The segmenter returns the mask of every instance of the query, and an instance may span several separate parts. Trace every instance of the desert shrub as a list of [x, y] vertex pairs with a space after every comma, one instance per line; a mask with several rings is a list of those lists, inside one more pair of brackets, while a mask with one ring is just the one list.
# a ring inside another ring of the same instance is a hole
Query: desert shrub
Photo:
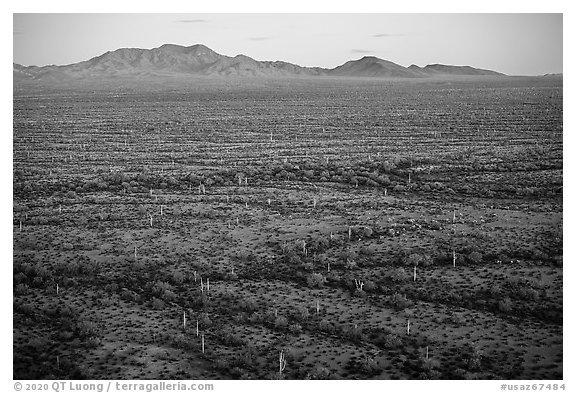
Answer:
[[402, 345], [402, 341], [400, 337], [398, 335], [394, 334], [387, 334], [384, 339], [384, 347], [387, 349], [397, 349], [401, 347]]
[[306, 263], [302, 263], [301, 267], [306, 271], [313, 271], [314, 269], [314, 264], [311, 262], [304, 262]]
[[310, 315], [308, 308], [304, 306], [298, 306], [293, 312], [293, 316], [296, 320], [300, 321], [304, 321], [308, 319]]
[[483, 257], [481, 253], [476, 251], [472, 251], [468, 256], [468, 259], [471, 263], [478, 264], [482, 262]]
[[233, 316], [232, 315], [232, 320], [239, 324], [242, 324], [246, 322], [249, 318], [247, 313], [245, 312], [239, 312], [239, 313]]
[[28, 279], [25, 273], [23, 272], [18, 272], [13, 275], [13, 284], [15, 284], [15, 285], [27, 282]]
[[535, 301], [539, 299], [540, 295], [539, 291], [533, 288], [527, 287], [521, 287], [516, 290], [515, 293], [517, 296], [524, 300]]
[[421, 253], [411, 253], [407, 257], [406, 256], [404, 261], [405, 265], [412, 266], [427, 266], [432, 265], [433, 261], [430, 255], [425, 254]]
[[357, 268], [358, 266], [357, 261], [354, 259], [347, 259], [346, 261], [345, 268], [349, 270], [352, 270]]
[[334, 283], [339, 283], [341, 279], [341, 277], [339, 273], [337, 271], [331, 270], [330, 272], [326, 274], [326, 278], [327, 282]]
[[404, 268], [400, 267], [397, 268], [391, 272], [389, 274], [390, 279], [395, 282], [399, 282], [404, 281], [408, 279], [409, 275], [405, 270]]
[[77, 323], [76, 329], [76, 333], [80, 338], [85, 339], [92, 337], [98, 337], [99, 335], [99, 329], [96, 323], [89, 321], [81, 321]]
[[472, 371], [477, 371], [481, 369], [482, 363], [482, 359], [483, 355], [482, 352], [478, 346], [474, 344], [468, 344], [465, 348], [462, 356], [462, 360], [467, 370]]
[[236, 334], [230, 329], [226, 329], [221, 332], [220, 331], [219, 337], [222, 343], [227, 346], [232, 347], [240, 347], [246, 344], [245, 340]]
[[194, 345], [191, 340], [182, 333], [178, 333], [170, 336], [170, 345], [175, 348], [188, 350], [194, 348]]
[[20, 313], [24, 315], [32, 316], [33, 315], [37, 312], [36, 308], [32, 305], [27, 303], [18, 302], [14, 302], [13, 309], [15, 314], [16, 313]]
[[313, 370], [307, 373], [306, 378], [308, 380], [325, 380], [330, 379], [330, 370], [325, 367], [317, 365], [318, 366], [315, 366]]
[[240, 309], [249, 313], [250, 313], [254, 312], [257, 308], [257, 306], [256, 302], [252, 299], [242, 299], [239, 304]]
[[198, 316], [199, 325], [203, 328], [210, 328], [208, 327], [212, 326], [212, 322], [207, 313], [203, 313]]
[[513, 305], [511, 299], [508, 297], [506, 297], [504, 298], [498, 302], [498, 310], [505, 313], [512, 311]]
[[278, 316], [277, 318], [276, 316], [274, 323], [274, 327], [278, 329], [285, 329], [288, 325], [288, 319], [282, 316]]
[[180, 271], [177, 271], [173, 272], [170, 278], [170, 281], [175, 284], [178, 285], [182, 284], [185, 280], [185, 274]]
[[373, 235], [373, 231], [371, 227], [363, 225], [355, 225], [357, 226], [352, 226], [351, 229], [352, 237], [358, 239], [369, 238]]
[[326, 280], [324, 276], [320, 273], [311, 273], [307, 278], [307, 283], [309, 287], [314, 288], [319, 288], [323, 287]]
[[254, 312], [248, 317], [248, 321], [251, 323], [256, 324], [261, 324], [265, 322], [265, 316], [263, 313], [259, 312]]
[[379, 183], [369, 178], [365, 180], [365, 185], [371, 187], [378, 187], [379, 185]]
[[291, 334], [296, 335], [298, 335], [302, 333], [302, 327], [301, 325], [297, 323], [294, 323], [289, 325], [288, 330]]
[[344, 331], [344, 335], [349, 339], [356, 342], [359, 342], [363, 340], [364, 336], [362, 332], [362, 329], [356, 325]]
[[319, 253], [323, 252], [329, 248], [330, 244], [329, 239], [326, 238], [321, 236], [318, 236], [310, 241], [309, 247], [311, 251]]
[[156, 310], [161, 310], [165, 308], [165, 304], [162, 300], [155, 297], [154, 297], [151, 302], [151, 307]]
[[352, 296], [362, 298], [366, 297], [366, 292], [363, 290], [357, 289], [356, 288], [352, 294]]
[[370, 245], [362, 245], [359, 249], [359, 253], [363, 255], [370, 256], [374, 255], [375, 251], [374, 247]]
[[404, 294], [394, 293], [394, 294], [388, 297], [387, 299], [390, 304], [397, 310], [404, 310], [404, 309], [412, 306], [413, 302], [407, 298]]
[[289, 254], [287, 255], [288, 263], [292, 265], [300, 266], [303, 264], [302, 259], [299, 255], [295, 254]]
[[373, 376], [378, 375], [382, 372], [382, 368], [376, 360], [371, 357], [367, 356], [360, 360], [355, 359], [351, 359], [347, 365], [347, 368], [354, 372], [364, 375], [369, 376]]
[[176, 296], [174, 292], [174, 288], [168, 283], [159, 280], [157, 280], [152, 288], [152, 294], [157, 297], [163, 299], [167, 301], [171, 301], [175, 300]]
[[24, 295], [28, 293], [29, 292], [29, 288], [28, 285], [21, 283], [19, 284], [17, 284], [14, 288], [14, 294], [17, 295]]
[[372, 291], [376, 289], [376, 285], [373, 281], [369, 280], [365, 280], [363, 289], [366, 291]]
[[102, 338], [90, 336], [92, 337], [88, 337], [85, 341], [85, 346], [90, 349], [94, 349], [100, 346], [101, 344], [101, 339]]
[[319, 330], [329, 334], [333, 334], [335, 330], [335, 328], [333, 324], [328, 321], [323, 319], [323, 320], [320, 321], [318, 325]]
[[495, 297], [499, 296], [502, 292], [502, 288], [499, 284], [495, 283], [496, 284], [491, 285], [489, 289], [489, 292], [491, 296]]
[[244, 262], [248, 262], [253, 261], [255, 257], [254, 253], [250, 250], [246, 249], [240, 249], [242, 250], [238, 250], [235, 254], [235, 257], [240, 261]]

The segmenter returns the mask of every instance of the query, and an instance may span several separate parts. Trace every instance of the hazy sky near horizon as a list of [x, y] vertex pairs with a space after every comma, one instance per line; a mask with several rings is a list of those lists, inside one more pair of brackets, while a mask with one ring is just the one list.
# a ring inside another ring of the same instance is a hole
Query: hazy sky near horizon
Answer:
[[287, 14], [84, 14], [13, 14], [13, 62], [25, 65], [69, 64], [85, 60], [119, 48], [132, 47], [149, 49], [168, 43], [188, 46], [201, 43], [221, 54], [231, 56], [243, 54], [258, 60], [281, 60], [305, 66], [335, 67], [349, 60], [373, 55], [406, 66], [413, 64], [423, 66], [436, 63], [471, 66], [499, 71], [511, 75], [534, 75], [563, 72], [563, 14], [288, 14]]

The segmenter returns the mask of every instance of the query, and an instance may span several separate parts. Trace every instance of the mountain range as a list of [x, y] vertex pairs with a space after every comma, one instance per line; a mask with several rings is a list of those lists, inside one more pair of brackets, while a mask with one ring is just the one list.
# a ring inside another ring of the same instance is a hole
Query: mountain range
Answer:
[[195, 76], [217, 77], [226, 76], [273, 77], [318, 76], [388, 78], [423, 78], [435, 76], [504, 76], [504, 74], [493, 71], [464, 66], [457, 66], [437, 64], [421, 67], [414, 65], [406, 67], [372, 56], [366, 56], [357, 60], [352, 60], [332, 69], [316, 67], [305, 67], [281, 61], [258, 61], [244, 55], [232, 57], [219, 54], [204, 45], [199, 44], [188, 46], [166, 44], [157, 48], [149, 49], [125, 48], [107, 52], [92, 59], [68, 65], [24, 66], [13, 63], [13, 81], [30, 80], [103, 79], [124, 77]]

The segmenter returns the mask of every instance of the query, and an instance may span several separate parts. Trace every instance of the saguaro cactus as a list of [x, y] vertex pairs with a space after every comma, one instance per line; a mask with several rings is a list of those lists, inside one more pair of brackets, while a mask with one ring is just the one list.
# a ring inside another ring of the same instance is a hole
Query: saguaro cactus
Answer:
[[363, 290], [364, 282], [356, 279], [353, 281], [355, 281], [356, 289], [360, 292], [364, 291]]
[[186, 327], [186, 313], [184, 310], [183, 315], [183, 328], [185, 331]]
[[407, 323], [407, 335], [410, 335], [410, 321], [408, 318]]
[[415, 283], [417, 276], [417, 268], [418, 267], [414, 266], [413, 273], [413, 280]]
[[280, 351], [279, 360], [279, 375], [281, 376], [283, 371], [285, 370], [287, 362], [283, 351]]
[[205, 337], [203, 333], [201, 336], [201, 343], [202, 349], [202, 353], [205, 353]]
[[456, 265], [456, 257], [455, 250], [453, 250], [453, 266], [455, 269]]

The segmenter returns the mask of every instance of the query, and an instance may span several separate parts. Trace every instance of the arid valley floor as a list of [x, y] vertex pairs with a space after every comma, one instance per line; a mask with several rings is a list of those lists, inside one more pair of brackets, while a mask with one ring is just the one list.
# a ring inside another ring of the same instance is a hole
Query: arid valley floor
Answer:
[[14, 86], [13, 182], [13, 319], [14, 379], [273, 379], [559, 379], [563, 378], [562, 169], [562, 78], [477, 77], [407, 81], [313, 78], [287, 80], [193, 79], [142, 85], [132, 81], [62, 85], [22, 82]]

